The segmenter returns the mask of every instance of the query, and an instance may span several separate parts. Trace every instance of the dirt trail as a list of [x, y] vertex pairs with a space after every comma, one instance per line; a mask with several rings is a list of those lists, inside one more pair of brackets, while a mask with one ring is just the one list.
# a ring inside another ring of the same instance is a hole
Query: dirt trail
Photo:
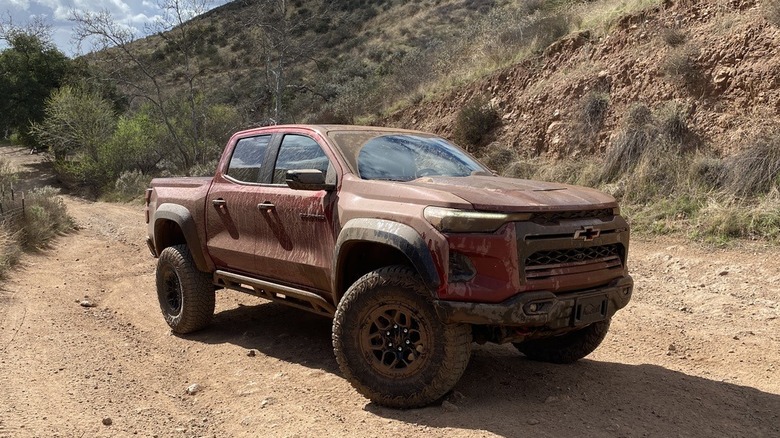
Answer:
[[[358, 395], [340, 375], [331, 350], [329, 320], [229, 291], [218, 293], [216, 318], [209, 329], [188, 337], [173, 336], [160, 316], [154, 288], [154, 262], [145, 247], [142, 206], [88, 202], [69, 197], [65, 200], [80, 229], [57, 240], [49, 250], [26, 256], [18, 270], [0, 285], [0, 437], [119, 437], [388, 436], [617, 436], [780, 436], [780, 261], [777, 248], [752, 244], [733, 249], [713, 250], [670, 239], [633, 242], [630, 264], [638, 286], [631, 305], [616, 316], [606, 342], [587, 359], [573, 365], [561, 366], [530, 362], [507, 346], [478, 346], [452, 400], [456, 408], [435, 406], [419, 410], [399, 411], [377, 407]], [[0, 148], [5, 158], [21, 157], [23, 151]], [[202, 389], [190, 396], [186, 389], [196, 383]], [[82, 307], [78, 301], [90, 299], [96, 307]]]

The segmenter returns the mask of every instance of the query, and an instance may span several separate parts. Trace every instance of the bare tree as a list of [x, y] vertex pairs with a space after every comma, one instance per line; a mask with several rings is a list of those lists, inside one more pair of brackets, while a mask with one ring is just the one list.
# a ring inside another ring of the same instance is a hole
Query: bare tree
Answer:
[[174, 112], [168, 104], [169, 98], [163, 83], [164, 71], [160, 69], [160, 63], [150, 62], [148, 54], [142, 53], [136, 43], [136, 36], [133, 30], [118, 23], [108, 11], [94, 12], [72, 11], [71, 20], [76, 23], [75, 36], [80, 45], [88, 41], [99, 54], [89, 57], [95, 62], [113, 79], [130, 92], [132, 96], [146, 101], [155, 109], [182, 161], [186, 169], [204, 158], [199, 149], [199, 120], [197, 116], [197, 99], [199, 92], [197, 81], [202, 72], [197, 69], [194, 57], [197, 40], [200, 36], [192, 23], [186, 24], [190, 18], [207, 11], [211, 0], [159, 0], [158, 5], [162, 17], [147, 30], [156, 32], [171, 51], [178, 55], [179, 65], [187, 85], [186, 98], [190, 120], [189, 132], [183, 133], [174, 125]]
[[303, 90], [307, 89], [304, 84], [291, 83], [291, 67], [303, 60], [312, 60], [317, 44], [316, 37], [309, 33], [317, 21], [326, 19], [330, 13], [330, 0], [323, 0], [308, 3], [310, 14], [295, 14], [296, 8], [291, 6], [289, 0], [247, 0], [247, 4], [254, 4], [254, 11], [251, 24], [256, 27], [254, 34], [265, 61], [265, 71], [266, 83], [273, 96], [273, 107], [271, 113], [271, 122], [275, 124], [285, 122], [288, 116], [284, 103], [284, 97], [287, 89]]
[[14, 21], [9, 11], [6, 11], [5, 17], [0, 20], [0, 39], [9, 43], [13, 37], [22, 33], [36, 38], [46, 45], [52, 45], [52, 29], [50, 24], [45, 21], [42, 17], [33, 15], [29, 21], [21, 25], [17, 25]]

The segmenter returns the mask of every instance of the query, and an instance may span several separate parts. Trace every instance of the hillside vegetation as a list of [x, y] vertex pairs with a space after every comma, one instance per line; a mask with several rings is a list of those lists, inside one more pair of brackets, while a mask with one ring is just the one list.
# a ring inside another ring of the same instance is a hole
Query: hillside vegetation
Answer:
[[[636, 230], [659, 233], [679, 232], [720, 242], [734, 237], [780, 239], [780, 51], [780, 2], [776, 0], [593, 1], [585, 3], [562, 0], [430, 0], [416, 1], [238, 0], [182, 23], [171, 22], [166, 31], [141, 40], [111, 30], [111, 18], [97, 14], [80, 17], [80, 34], [102, 37], [107, 48], [77, 60], [89, 75], [52, 96], [38, 137], [55, 157], [62, 179], [93, 187], [97, 193], [120, 192], [128, 196], [142, 188], [152, 174], [210, 174], [228, 134], [241, 127], [292, 122], [385, 124], [433, 131], [454, 139], [502, 174], [597, 186], [619, 197]], [[91, 123], [102, 128], [74, 136], [64, 151], [59, 137], [47, 138], [47, 132], [57, 132], [74, 108], [93, 108]]]

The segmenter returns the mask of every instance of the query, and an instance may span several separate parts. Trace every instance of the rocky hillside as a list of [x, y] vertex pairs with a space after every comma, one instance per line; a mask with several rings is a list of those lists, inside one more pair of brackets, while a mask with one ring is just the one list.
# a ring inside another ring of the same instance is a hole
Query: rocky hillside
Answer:
[[[695, 137], [697, 147], [710, 148], [719, 154], [728, 155], [745, 146], [755, 134], [780, 126], [780, 23], [773, 25], [767, 19], [767, 10], [753, 0], [667, 1], [662, 5], [620, 18], [604, 36], [587, 29], [573, 33], [545, 48], [543, 54], [502, 69], [472, 83], [465, 84], [432, 99], [396, 112], [387, 119], [390, 123], [451, 134], [457, 112], [468, 102], [478, 96], [486, 96], [498, 110], [501, 122], [483, 142], [495, 141], [525, 157], [544, 155], [558, 157], [605, 151], [632, 105], [642, 103], [654, 110], [670, 108], [681, 113], [688, 128]], [[581, 141], [581, 133], [594, 108], [587, 105], [597, 98], [604, 99], [607, 105], [593, 141]]]

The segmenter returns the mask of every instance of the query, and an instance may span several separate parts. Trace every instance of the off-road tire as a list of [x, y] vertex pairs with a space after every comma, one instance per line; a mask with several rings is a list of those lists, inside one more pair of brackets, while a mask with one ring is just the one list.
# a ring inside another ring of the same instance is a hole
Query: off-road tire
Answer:
[[[415, 272], [406, 266], [392, 266], [373, 271], [360, 278], [350, 287], [337, 307], [333, 323], [333, 345], [336, 358], [342, 372], [355, 389], [376, 404], [396, 408], [411, 408], [424, 406], [440, 399], [452, 389], [465, 371], [471, 352], [471, 327], [466, 324], [445, 324], [439, 318], [432, 303], [432, 298]], [[395, 354], [399, 344], [403, 350]]]
[[156, 271], [156, 282], [158, 298], [161, 310], [166, 321], [174, 332], [182, 334], [190, 333], [201, 329], [208, 325], [213, 317], [215, 306], [215, 290], [212, 284], [211, 276], [197, 269], [191, 254], [186, 245], [176, 245], [164, 249], [159, 258]]
[[530, 359], [538, 361], [562, 364], [572, 363], [587, 356], [599, 346], [607, 334], [610, 324], [610, 318], [606, 320], [594, 323], [584, 328], [561, 335], [548, 338], [530, 340], [513, 344], [518, 350]]

